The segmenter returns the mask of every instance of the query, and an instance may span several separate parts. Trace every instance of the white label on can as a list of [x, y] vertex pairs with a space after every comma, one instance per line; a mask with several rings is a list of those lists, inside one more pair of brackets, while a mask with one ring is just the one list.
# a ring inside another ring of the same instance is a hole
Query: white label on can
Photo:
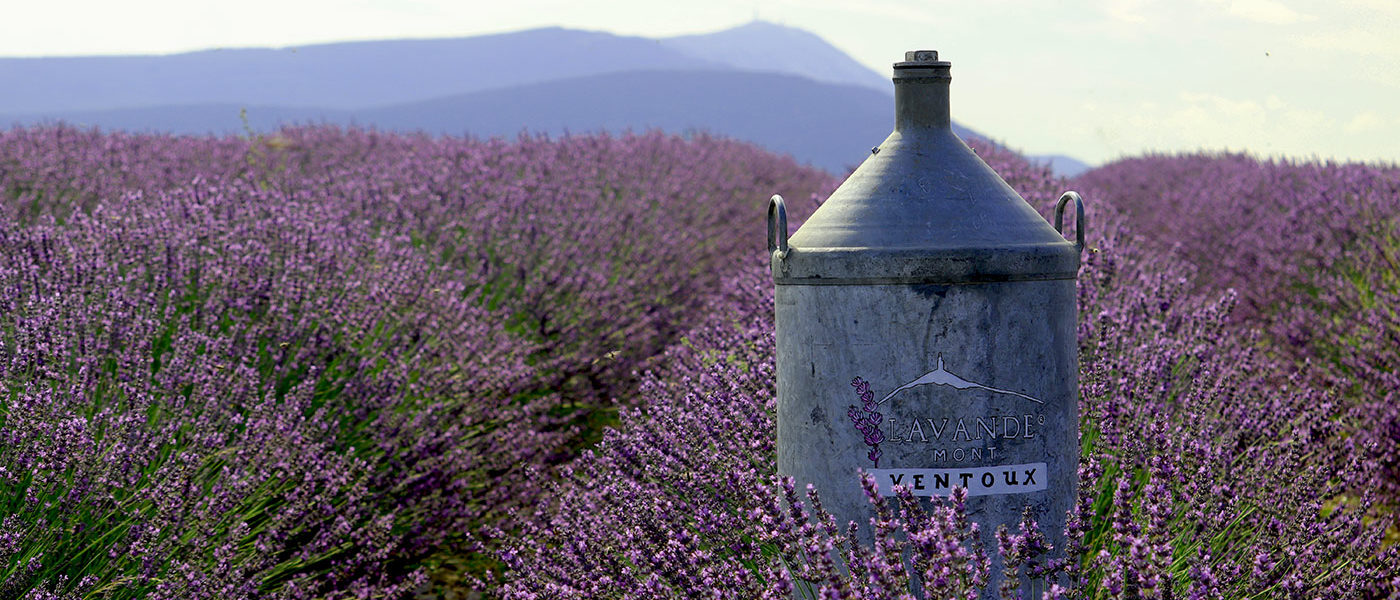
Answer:
[[969, 496], [1015, 494], [1046, 490], [1047, 467], [1045, 462], [996, 466], [940, 469], [924, 468], [872, 469], [867, 471], [876, 479], [880, 496], [895, 496], [894, 488], [901, 485], [908, 487], [914, 496], [950, 496], [954, 486], [966, 488]]

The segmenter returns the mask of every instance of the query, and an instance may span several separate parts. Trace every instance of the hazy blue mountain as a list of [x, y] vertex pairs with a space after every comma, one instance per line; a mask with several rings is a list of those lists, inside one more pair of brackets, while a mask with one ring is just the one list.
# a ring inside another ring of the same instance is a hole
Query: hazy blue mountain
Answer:
[[750, 141], [838, 173], [861, 162], [869, 148], [881, 142], [893, 128], [893, 109], [888, 97], [867, 88], [822, 83], [790, 75], [725, 71], [639, 71], [605, 74], [521, 86], [355, 113], [355, 119], [393, 129], [421, 129], [435, 133], [514, 136], [525, 129], [552, 134], [657, 129], [673, 132], [701, 130]]
[[1091, 166], [1075, 158], [1063, 155], [1037, 155], [1028, 157], [1032, 160], [1044, 164], [1048, 164], [1055, 174], [1065, 177], [1073, 177], [1082, 173], [1092, 168]]
[[[247, 107], [247, 126], [264, 132], [284, 123], [336, 123], [442, 134], [510, 137], [524, 131], [550, 133], [661, 129], [673, 132], [704, 130], [753, 142], [840, 174], [863, 159], [865, 151], [885, 138], [893, 124], [892, 83], [809, 32], [763, 22], [709, 34], [653, 39], [553, 28], [464, 38], [351, 42], [272, 49], [224, 49], [161, 56], [0, 58], [0, 126], [58, 121], [114, 129], [195, 134], [244, 132], [238, 109]], [[978, 135], [955, 124], [963, 138]]]
[[302, 106], [335, 109], [364, 108], [597, 73], [643, 69], [706, 69], [717, 65], [665, 47], [656, 40], [558, 28], [551, 28], [463, 38], [350, 42], [274, 49], [224, 49], [156, 56], [0, 58], [0, 113], [28, 113], [221, 103], [252, 105]]
[[745, 25], [713, 33], [662, 38], [660, 44], [695, 58], [707, 60], [746, 71], [772, 71], [802, 76], [821, 82], [862, 86], [892, 96], [893, 88], [890, 72], [877, 72], [857, 62], [818, 36], [804, 30], [761, 21], [755, 21]]
[[[678, 133], [704, 131], [753, 142], [839, 174], [856, 165], [893, 129], [893, 109], [888, 97], [867, 88], [822, 83], [790, 75], [725, 71], [666, 71], [610, 73], [551, 81], [363, 110], [342, 110], [268, 106], [247, 107], [247, 125], [258, 132], [272, 130], [280, 123], [319, 123], [371, 125], [383, 130], [420, 131], [434, 134], [513, 137], [523, 132], [561, 135], [658, 129]], [[60, 115], [67, 123], [111, 129], [189, 134], [237, 134], [245, 132], [239, 106], [232, 103], [66, 112]], [[54, 120], [49, 115], [0, 115], [0, 120], [28, 124]]]

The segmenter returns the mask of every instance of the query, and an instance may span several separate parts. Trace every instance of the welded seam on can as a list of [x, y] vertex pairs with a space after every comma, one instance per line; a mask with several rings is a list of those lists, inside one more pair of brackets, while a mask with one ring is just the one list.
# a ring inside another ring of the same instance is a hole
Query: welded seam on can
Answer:
[[774, 277], [775, 285], [803, 285], [816, 286], [839, 285], [919, 285], [930, 284], [967, 285], [1012, 282], [1072, 280], [1077, 279], [1077, 273], [1051, 273], [1008, 275], [986, 275], [974, 277], [965, 277], [953, 279], [936, 277], [887, 277], [833, 278], [814, 277], [808, 278]]

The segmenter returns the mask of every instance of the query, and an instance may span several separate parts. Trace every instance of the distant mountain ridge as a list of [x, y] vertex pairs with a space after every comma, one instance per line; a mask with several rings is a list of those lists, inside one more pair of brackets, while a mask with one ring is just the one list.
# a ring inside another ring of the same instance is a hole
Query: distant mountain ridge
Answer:
[[745, 25], [713, 33], [663, 38], [659, 40], [662, 46], [676, 50], [688, 56], [748, 71], [765, 72], [771, 71], [803, 76], [820, 82], [865, 87], [889, 96], [894, 95], [890, 75], [875, 73], [811, 32], [761, 21], [754, 21]]
[[[704, 130], [752, 142], [839, 174], [863, 160], [863, 151], [885, 139], [893, 125], [892, 83], [808, 31], [756, 21], [740, 27], [708, 34], [655, 39], [555, 28], [461, 38], [348, 42], [274, 49], [260, 48], [210, 50], [163, 56], [0, 58], [0, 126], [60, 121], [101, 128], [193, 134], [224, 134], [271, 130], [284, 123], [329, 123], [453, 135], [512, 136], [524, 131], [552, 134], [657, 129], [675, 132]], [[959, 136], [978, 136], [955, 123]], [[246, 108], [246, 124], [238, 115]]]
[[[889, 133], [888, 98], [866, 88], [830, 84], [785, 74], [712, 70], [698, 71], [663, 70], [608, 73], [522, 85], [376, 108], [355, 110], [262, 106], [246, 107], [247, 126], [256, 131], [274, 130], [281, 123], [328, 123], [342, 125], [370, 125], [384, 130], [421, 131], [433, 134], [513, 137], [523, 132], [562, 135], [659, 129], [676, 133], [704, 130], [718, 135], [758, 141], [774, 152], [786, 153], [837, 174], [861, 163], [869, 150]], [[70, 123], [128, 130], [159, 130], [177, 134], [238, 133], [245, 131], [238, 104], [210, 104], [71, 112], [67, 118]]]
[[0, 113], [26, 113], [219, 103], [341, 109], [367, 108], [584, 75], [641, 69], [700, 69], [720, 66], [670, 49], [651, 39], [556, 28], [461, 38], [348, 42], [284, 48], [217, 49], [162, 56], [114, 56], [43, 58], [0, 58]]

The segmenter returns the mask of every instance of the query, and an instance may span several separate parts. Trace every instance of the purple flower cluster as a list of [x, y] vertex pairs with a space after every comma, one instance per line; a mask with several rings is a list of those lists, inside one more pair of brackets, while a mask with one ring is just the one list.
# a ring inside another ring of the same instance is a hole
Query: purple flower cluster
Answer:
[[876, 469], [879, 465], [879, 460], [882, 455], [879, 444], [885, 440], [884, 432], [879, 428], [883, 423], [883, 415], [878, 412], [878, 404], [874, 399], [874, 394], [868, 382], [857, 376], [851, 383], [862, 404], [861, 406], [851, 405], [848, 410], [848, 416], [856, 428], [863, 434], [865, 443], [871, 447], [868, 456]]
[[719, 268], [761, 235], [762, 225], [735, 227], [774, 185], [817, 193], [830, 177], [740, 143], [698, 136], [687, 140], [662, 134], [480, 141], [321, 128], [288, 129], [256, 140], [111, 134], [57, 127], [0, 131], [0, 563], [0, 597], [224, 598], [405, 597], [424, 586], [433, 557], [475, 548], [474, 530], [543, 504], [542, 485], [580, 434], [572, 405], [599, 410], [633, 383], [632, 371], [676, 337], [680, 324], [719, 282]]
[[[1030, 514], [1017, 530], [997, 532], [1003, 563], [1018, 572], [993, 593], [1009, 598], [1085, 598], [1386, 597], [1394, 593], [1400, 552], [1384, 538], [1397, 519], [1369, 483], [1384, 467], [1335, 416], [1343, 397], [1270, 350], [1267, 337], [1233, 319], [1240, 295], [1199, 286], [1199, 270], [1134, 233], [1133, 219], [1114, 204], [1096, 204], [1080, 283], [1081, 437], [1080, 496], [1067, 521], [1067, 548], [1051, 548]], [[771, 284], [761, 265], [753, 265], [732, 278], [700, 324], [639, 387], [641, 403], [553, 489], [558, 508], [527, 526], [505, 555], [508, 568], [500, 594], [509, 598], [680, 597], [811, 597], [832, 598], [981, 597], [989, 563], [959, 500], [901, 501], [898, 511], [873, 492], [869, 522], [837, 524], [820, 508], [820, 489], [801, 494], [774, 473]], [[1048, 211], [1066, 183], [1006, 152], [984, 148], [981, 152], [1032, 204]]]
[[1219, 292], [1231, 287], [1240, 294], [1240, 306], [1234, 318], [1243, 320], [1274, 309], [1294, 296], [1297, 285], [1311, 273], [1332, 271], [1373, 250], [1377, 233], [1391, 229], [1400, 206], [1400, 166], [1260, 160], [1241, 154], [1195, 154], [1178, 156], [1154, 155], [1119, 161], [1081, 175], [1075, 183], [1118, 210], [1159, 249], [1175, 247], [1183, 258], [1201, 269], [1191, 287]]
[[1332, 418], [1346, 430], [1340, 434], [1379, 465], [1370, 482], [1353, 478], [1358, 487], [1383, 489], [1390, 505], [1400, 501], [1400, 351], [1400, 274], [1400, 166], [1256, 160], [1246, 155], [1151, 156], [1121, 161], [1085, 174], [1077, 183], [1120, 210], [1156, 251], [1174, 253], [1195, 267], [1185, 291], [1198, 295], [1236, 292], [1240, 304], [1230, 319], [1242, 336], [1261, 328], [1270, 352], [1288, 358], [1312, 387], [1334, 391]]

